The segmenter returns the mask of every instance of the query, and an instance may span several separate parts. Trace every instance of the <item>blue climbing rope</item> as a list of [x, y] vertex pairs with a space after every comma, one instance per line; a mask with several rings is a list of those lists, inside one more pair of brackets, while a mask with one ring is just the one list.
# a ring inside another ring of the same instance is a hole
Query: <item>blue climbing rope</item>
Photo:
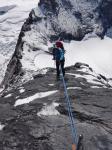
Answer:
[[70, 99], [68, 95], [67, 89], [64, 77], [63, 75], [61, 65], [60, 67], [61, 76], [62, 80], [64, 89], [65, 96], [65, 100], [67, 105], [68, 112], [70, 123], [72, 134], [73, 144], [77, 144], [76, 145], [78, 144], [78, 140], [77, 131], [75, 126], [74, 119], [72, 111], [72, 107]]

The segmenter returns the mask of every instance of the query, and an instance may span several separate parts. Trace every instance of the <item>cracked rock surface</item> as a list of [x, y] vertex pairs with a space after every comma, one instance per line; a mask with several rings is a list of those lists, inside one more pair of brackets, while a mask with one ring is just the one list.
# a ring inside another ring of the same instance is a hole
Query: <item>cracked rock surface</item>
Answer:
[[[50, 69], [45, 75], [34, 77], [34, 79], [26, 83], [22, 87], [18, 87], [7, 92], [3, 94], [0, 98], [0, 123], [3, 128], [0, 128], [0, 150], [56, 150], [71, 149], [72, 139], [69, 121], [63, 88], [62, 81], [56, 81], [56, 73], [54, 69]], [[97, 78], [93, 80], [96, 82], [89, 82], [85, 76], [91, 77], [92, 76], [90, 72], [86, 72], [78, 66], [73, 66], [66, 68], [66, 75], [65, 79], [68, 91], [72, 104], [72, 110], [78, 135], [83, 134], [84, 137], [83, 142], [83, 146], [85, 150], [112, 150], [112, 89], [105, 84], [102, 79]], [[37, 93], [47, 92], [50, 91], [57, 91], [52, 94], [45, 96], [40, 95], [40, 97], [32, 99], [29, 103], [27, 102], [24, 104], [18, 104], [15, 108], [15, 102], [19, 100], [23, 100], [29, 97], [29, 99]], [[24, 88], [23, 92], [20, 92], [20, 88]]]

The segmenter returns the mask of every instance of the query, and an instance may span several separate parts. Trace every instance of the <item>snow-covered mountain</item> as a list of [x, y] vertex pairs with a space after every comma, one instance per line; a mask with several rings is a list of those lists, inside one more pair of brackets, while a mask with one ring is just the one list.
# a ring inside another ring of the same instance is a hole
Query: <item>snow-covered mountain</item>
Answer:
[[83, 133], [84, 139], [83, 145], [85, 150], [111, 150], [112, 148], [112, 96], [112, 58], [111, 60], [112, 52], [111, 50], [112, 46], [111, 32], [112, 20], [112, 0], [39, 0], [41, 1], [35, 0], [9, 0], [11, 1], [4, 0], [4, 3], [0, 1], [0, 27], [1, 33], [0, 58], [0, 75], [2, 83], [1, 86], [3, 87], [0, 92], [0, 149], [3, 150], [55, 150], [71, 149], [72, 143], [70, 127], [63, 86], [61, 78], [58, 82], [56, 79], [56, 73], [54, 61], [52, 60], [51, 49], [54, 42], [59, 39], [63, 40], [63, 43], [66, 51], [65, 56], [66, 59], [65, 64], [65, 80], [68, 92], [72, 105], [72, 111], [76, 126], [78, 135]]
[[[64, 45], [66, 50], [66, 67], [74, 64], [78, 61], [89, 64], [97, 73], [102, 74], [108, 78], [111, 78], [112, 69], [111, 68], [112, 61], [111, 60], [111, 55], [112, 39], [105, 37], [103, 41], [99, 38], [103, 38], [106, 33], [107, 29], [111, 26], [110, 16], [109, 18], [106, 17], [106, 13], [110, 14], [111, 8], [110, 1], [106, 3], [107, 2], [101, 1], [89, 1], [81, 0], [80, 2], [76, 1], [65, 1], [61, 0], [55, 1], [50, 0], [46, 1], [40, 0], [37, 7], [36, 7], [31, 11], [29, 16], [22, 27], [14, 53], [7, 68], [7, 70], [3, 84], [7, 84], [10, 79], [13, 80], [12, 75], [14, 79], [17, 74], [21, 76], [24, 74], [24, 78], [30, 79], [32, 76], [32, 74], [35, 74], [37, 70], [47, 67], [53, 67], [54, 65], [51, 56], [44, 51], [48, 51], [48, 49], [54, 42], [60, 38], [64, 41]], [[72, 42], [68, 43], [64, 40], [71, 40]], [[108, 11], [104, 9], [106, 9], [110, 5]], [[76, 38], [78, 41], [74, 41]], [[43, 61], [43, 57], [45, 60], [47, 61]], [[81, 41], [78, 40], [84, 39]]]
[[38, 0], [32, 0], [34, 1], [28, 0], [0, 0], [0, 82], [2, 81], [8, 64], [11, 58], [11, 57], [15, 50], [15, 48], [19, 34], [21, 30], [21, 28], [26, 19], [26, 17], [27, 19], [32, 8], [36, 7], [37, 3], [38, 5]]

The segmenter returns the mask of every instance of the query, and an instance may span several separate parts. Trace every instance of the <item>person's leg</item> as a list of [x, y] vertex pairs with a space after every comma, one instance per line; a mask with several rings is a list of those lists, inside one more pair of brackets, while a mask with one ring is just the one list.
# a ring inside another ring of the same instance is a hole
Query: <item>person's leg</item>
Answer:
[[60, 71], [59, 68], [60, 62], [58, 61], [56, 61], [56, 67], [57, 73], [57, 77], [58, 79], [60, 75]]
[[62, 60], [61, 63], [61, 65], [63, 76], [65, 75], [65, 69], [64, 68], [65, 60]]

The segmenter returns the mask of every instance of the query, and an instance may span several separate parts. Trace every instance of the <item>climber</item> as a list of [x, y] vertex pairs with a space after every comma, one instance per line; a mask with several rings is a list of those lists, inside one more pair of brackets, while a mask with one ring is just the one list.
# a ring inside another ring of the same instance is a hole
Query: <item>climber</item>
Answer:
[[64, 65], [65, 61], [65, 56], [64, 58], [65, 51], [63, 45], [64, 44], [60, 41], [58, 41], [54, 44], [53, 49], [53, 60], [57, 61], [56, 62], [57, 77], [58, 80], [60, 77], [60, 65], [62, 70], [62, 72], [64, 77], [65, 73]]

